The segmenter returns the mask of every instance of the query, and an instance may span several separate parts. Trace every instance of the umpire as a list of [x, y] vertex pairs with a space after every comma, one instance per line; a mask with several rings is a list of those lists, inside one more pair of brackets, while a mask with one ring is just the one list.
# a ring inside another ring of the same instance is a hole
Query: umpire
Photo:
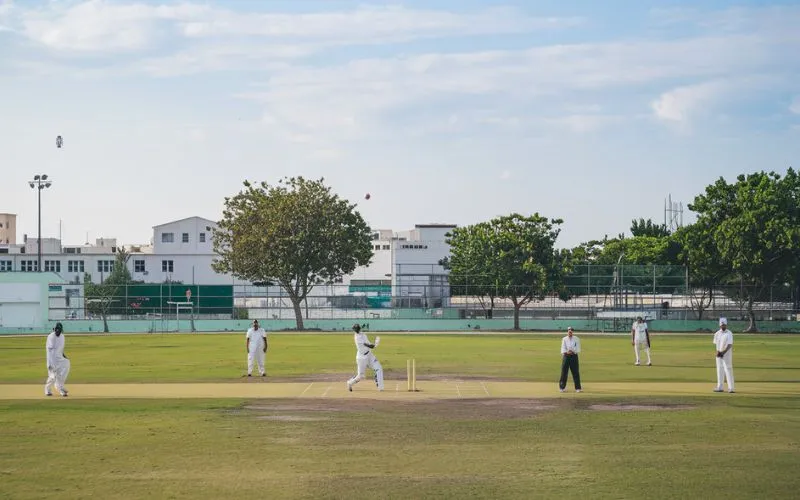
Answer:
[[560, 392], [565, 392], [568, 375], [568, 371], [571, 371], [576, 391], [581, 393], [581, 386], [579, 368], [579, 361], [580, 343], [579, 338], [573, 335], [573, 327], [568, 327], [567, 336], [563, 337], [561, 345], [562, 364], [561, 369], [561, 375], [559, 383]]

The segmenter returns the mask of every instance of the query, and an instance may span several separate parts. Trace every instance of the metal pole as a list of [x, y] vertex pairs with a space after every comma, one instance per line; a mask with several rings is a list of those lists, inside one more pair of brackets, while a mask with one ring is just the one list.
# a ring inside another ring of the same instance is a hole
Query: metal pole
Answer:
[[42, 273], [42, 259], [41, 236], [41, 198], [42, 186], [40, 183], [37, 190], [38, 192], [38, 234], [37, 245], [38, 263], [38, 267], [37, 271]]

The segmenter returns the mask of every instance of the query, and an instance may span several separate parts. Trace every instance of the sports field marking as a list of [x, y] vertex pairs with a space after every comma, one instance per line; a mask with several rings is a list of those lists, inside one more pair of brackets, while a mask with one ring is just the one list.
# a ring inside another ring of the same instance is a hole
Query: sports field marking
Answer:
[[[800, 384], [773, 382], [737, 384], [737, 394], [712, 393], [714, 383], [696, 382], [668, 383], [585, 383], [582, 394], [576, 394], [570, 387], [566, 393], [559, 393], [557, 383], [541, 382], [491, 382], [492, 388], [491, 394], [485, 383], [477, 382], [471, 387], [465, 387], [467, 393], [462, 391], [462, 383], [453, 381], [424, 381], [418, 384], [418, 392], [394, 391], [379, 392], [373, 385], [353, 386], [353, 392], [348, 392], [345, 384], [323, 386], [315, 383], [311, 388], [307, 382], [297, 383], [228, 383], [100, 384], [68, 384], [70, 395], [67, 399], [179, 399], [191, 398], [210, 399], [343, 398], [411, 400], [435, 399], [494, 398], [565, 398], [664, 396], [702, 396], [706, 397], [779, 396], [800, 397]], [[0, 400], [24, 400], [37, 399], [58, 401], [64, 399], [57, 395], [45, 397], [43, 393], [43, 384], [0, 384]]]
[[489, 392], [484, 382], [482, 382], [480, 383], [483, 389], [487, 396], [490, 396]]
[[313, 382], [312, 381], [300, 395], [301, 397], [313, 386]]

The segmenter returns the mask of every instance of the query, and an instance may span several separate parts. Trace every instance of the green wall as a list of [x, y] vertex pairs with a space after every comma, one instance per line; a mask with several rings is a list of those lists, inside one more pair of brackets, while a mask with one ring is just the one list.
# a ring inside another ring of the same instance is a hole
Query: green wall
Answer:
[[[489, 320], [415, 319], [390, 319], [362, 320], [347, 319], [343, 320], [305, 320], [305, 328], [326, 331], [349, 331], [354, 323], [369, 325], [365, 329], [372, 332], [389, 331], [429, 332], [464, 331], [474, 332], [511, 330], [513, 326], [512, 320], [499, 319]], [[529, 333], [565, 331], [568, 326], [573, 326], [577, 333], [602, 331], [614, 333], [603, 329], [600, 320], [520, 320], [521, 328]], [[178, 331], [175, 319], [168, 322], [139, 320], [109, 320], [110, 333], [161, 333], [165, 331]], [[656, 335], [660, 332], [707, 333], [715, 331], [718, 327], [716, 320], [701, 321], [663, 320], [649, 322], [650, 330]], [[195, 332], [244, 332], [250, 324], [250, 320], [194, 320]], [[65, 331], [74, 333], [103, 332], [102, 320], [63, 320]], [[758, 324], [762, 333], [800, 333], [800, 322], [776, 322], [762, 321]], [[262, 326], [269, 331], [294, 329], [294, 320], [260, 320]], [[1, 329], [0, 334], [30, 333], [39, 334], [49, 331], [55, 322], [50, 321], [47, 328], [40, 331]], [[740, 333], [747, 327], [746, 322], [731, 321], [729, 327], [735, 333]], [[190, 332], [189, 319], [180, 319], [180, 332]], [[629, 332], [623, 330], [615, 333], [625, 335]]]

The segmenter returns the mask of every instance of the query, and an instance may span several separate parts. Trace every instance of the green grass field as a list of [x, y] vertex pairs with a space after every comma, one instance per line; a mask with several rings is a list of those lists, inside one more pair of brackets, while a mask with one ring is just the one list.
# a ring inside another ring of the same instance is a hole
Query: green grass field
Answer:
[[[734, 360], [738, 394], [712, 394], [715, 376], [711, 336], [655, 336], [652, 367], [634, 367], [632, 347], [626, 337], [582, 336], [581, 369], [585, 393], [557, 393], [559, 336], [423, 335], [383, 334], [377, 353], [387, 373], [387, 391], [379, 395], [372, 381], [363, 381], [352, 394], [343, 388], [355, 365], [351, 335], [271, 335], [267, 380], [242, 378], [245, 368], [244, 335], [210, 335], [67, 336], [67, 353], [72, 361], [69, 398], [44, 398], [44, 338], [0, 338], [0, 498], [13, 498], [337, 498], [796, 498], [800, 487], [800, 336], [736, 336]], [[179, 382], [171, 388], [223, 388], [220, 396], [181, 399], [145, 392]], [[404, 392], [406, 358], [417, 362], [419, 394]], [[93, 397], [98, 386], [116, 390], [111, 396]]]

